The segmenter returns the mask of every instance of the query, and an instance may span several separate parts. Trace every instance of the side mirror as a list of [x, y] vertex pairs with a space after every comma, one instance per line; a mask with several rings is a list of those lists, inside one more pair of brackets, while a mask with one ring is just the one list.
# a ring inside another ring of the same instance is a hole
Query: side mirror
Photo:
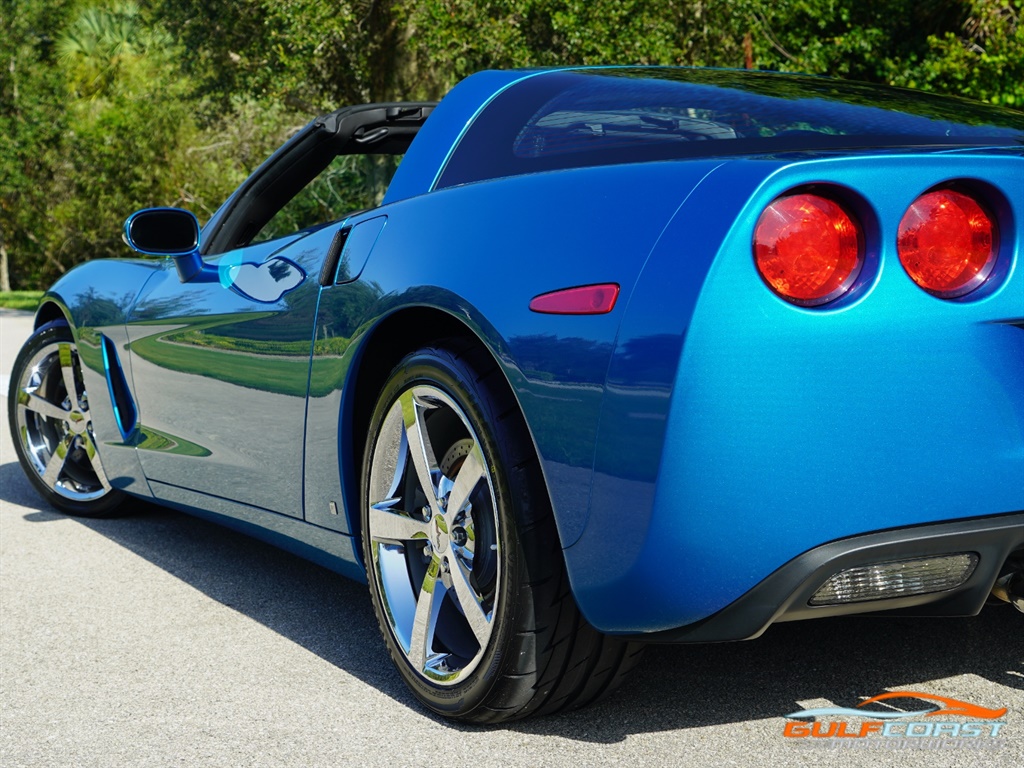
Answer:
[[174, 259], [182, 282], [187, 282], [202, 271], [203, 264], [199, 254], [200, 227], [195, 216], [189, 211], [173, 208], [151, 208], [135, 212], [125, 221], [123, 239], [133, 250], [148, 255], [170, 256]]

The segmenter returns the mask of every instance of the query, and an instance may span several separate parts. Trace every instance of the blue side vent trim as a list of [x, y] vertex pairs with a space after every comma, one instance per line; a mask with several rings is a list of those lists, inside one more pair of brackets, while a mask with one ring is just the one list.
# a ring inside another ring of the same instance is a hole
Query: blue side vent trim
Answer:
[[106, 336], [102, 334], [102, 356], [107, 383], [117, 425], [123, 439], [126, 443], [137, 426], [137, 410], [129, 390], [114, 343]]

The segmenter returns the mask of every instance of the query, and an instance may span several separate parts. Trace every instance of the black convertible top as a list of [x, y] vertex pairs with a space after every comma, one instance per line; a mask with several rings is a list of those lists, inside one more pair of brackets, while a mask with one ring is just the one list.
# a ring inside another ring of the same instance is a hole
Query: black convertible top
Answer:
[[232, 195], [211, 219], [203, 231], [202, 254], [215, 254], [246, 244], [273, 216], [289, 200], [319, 174], [339, 155], [368, 154], [403, 154], [436, 105], [436, 101], [409, 103], [376, 103], [346, 107], [314, 119], [269, 157]]

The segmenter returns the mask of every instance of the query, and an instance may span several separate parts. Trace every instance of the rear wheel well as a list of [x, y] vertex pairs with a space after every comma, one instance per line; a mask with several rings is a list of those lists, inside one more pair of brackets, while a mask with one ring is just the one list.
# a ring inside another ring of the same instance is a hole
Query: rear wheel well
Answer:
[[[351, 452], [354, 482], [348, 500], [350, 510], [360, 510], [361, 471], [371, 418], [378, 398], [393, 369], [407, 354], [442, 340], [454, 341], [456, 346], [464, 344], [465, 351], [475, 347], [493, 354], [470, 328], [458, 319], [442, 311], [426, 308], [412, 308], [390, 315], [378, 325], [364, 344], [355, 385], [351, 414]], [[361, 537], [359, 514], [352, 514], [351, 519], [354, 534]], [[502, 386], [511, 387], [502, 376]]]

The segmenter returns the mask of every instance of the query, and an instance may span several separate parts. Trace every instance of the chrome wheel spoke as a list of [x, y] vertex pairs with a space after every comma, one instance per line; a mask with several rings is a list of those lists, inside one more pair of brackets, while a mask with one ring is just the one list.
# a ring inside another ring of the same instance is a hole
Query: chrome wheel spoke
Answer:
[[74, 357], [72, 345], [69, 343], [60, 343], [58, 349], [60, 366], [67, 395], [73, 409], [78, 407], [79, 394], [74, 369]]
[[411, 628], [409, 658], [418, 670], [423, 670], [427, 667], [428, 657], [432, 644], [436, 618], [435, 606], [440, 564], [435, 556], [428, 567], [417, 598], [416, 609]]
[[463, 565], [456, 556], [448, 560], [449, 567], [452, 583], [457, 600], [470, 627], [481, 647], [485, 645], [490, 635], [490, 620], [481, 604], [480, 599], [470, 583], [468, 573], [463, 570]]
[[73, 445], [75, 436], [69, 432], [60, 440], [47, 463], [42, 478], [48, 487], [54, 488], [58, 482], [68, 457]]
[[447, 514], [455, 514], [463, 509], [468, 502], [470, 496], [480, 482], [485, 479], [485, 471], [479, 449], [475, 445], [472, 450], [466, 457], [455, 479], [446, 508]]
[[90, 463], [90, 465], [98, 480], [105, 490], [111, 490], [111, 486], [107, 478], [99, 460], [97, 449], [94, 438], [87, 430], [81, 437], [81, 442]]
[[69, 413], [60, 406], [24, 389], [20, 389], [18, 395], [18, 405], [28, 411], [39, 415], [45, 418], [54, 419], [59, 421], [67, 419]]
[[428, 524], [412, 518], [404, 511], [389, 508], [390, 504], [394, 504], [399, 500], [391, 499], [371, 506], [369, 512], [371, 537], [375, 540], [386, 540], [404, 542], [419, 539], [426, 539], [428, 535]]
[[436, 458], [423, 419], [423, 413], [426, 408], [414, 395], [412, 389], [402, 394], [400, 399], [407, 439], [409, 453], [417, 478], [433, 514], [439, 513], [436, 478], [440, 475]]

